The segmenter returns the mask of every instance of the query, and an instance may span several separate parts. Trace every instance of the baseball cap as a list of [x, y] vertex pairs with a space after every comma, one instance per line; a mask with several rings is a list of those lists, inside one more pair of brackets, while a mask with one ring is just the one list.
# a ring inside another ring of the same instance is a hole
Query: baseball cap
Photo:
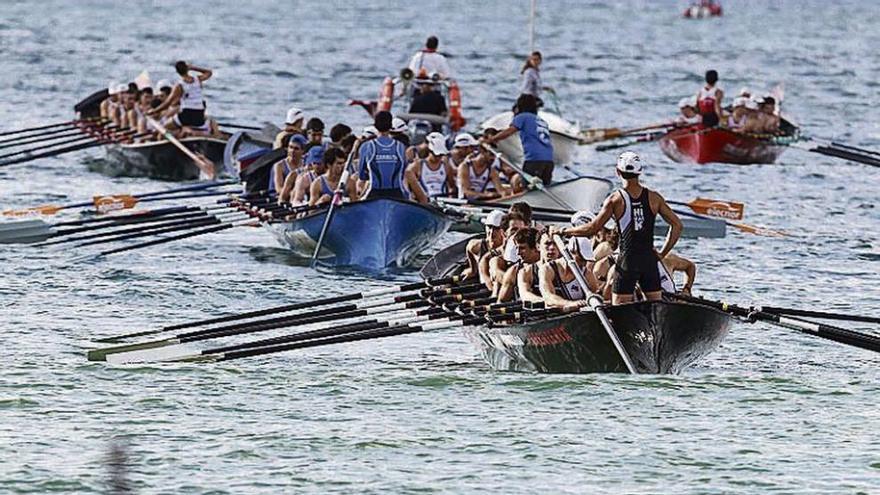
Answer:
[[302, 110], [296, 107], [291, 107], [287, 112], [285, 122], [285, 124], [293, 124], [303, 119], [304, 117]]
[[401, 133], [407, 131], [407, 123], [403, 119], [395, 117], [392, 120], [391, 132], [396, 133]]
[[735, 98], [734, 99], [732, 105], [734, 108], [738, 107], [745, 106], [749, 98], [743, 97], [744, 96], [740, 96]]
[[445, 136], [438, 132], [432, 132], [426, 136], [426, 142], [427, 142], [429, 151], [437, 155], [444, 155], [448, 154], [448, 150], [446, 146], [445, 140]]
[[324, 149], [322, 146], [314, 146], [306, 152], [305, 164], [310, 165], [310, 164], [321, 163], [323, 159]]
[[457, 135], [454, 140], [453, 147], [456, 148], [474, 146], [478, 146], [479, 142], [469, 133], [464, 132]]
[[118, 94], [118, 89], [119, 85], [116, 81], [111, 81], [108, 85], [108, 91], [109, 95]]
[[160, 79], [156, 85], [156, 87], [160, 90], [164, 88], [172, 88], [172, 86], [171, 82], [165, 79], [161, 80]]
[[290, 142], [294, 142], [298, 143], [301, 147], [305, 147], [307, 140], [303, 135], [299, 134], [293, 134], [290, 139]]
[[577, 226], [584, 225], [588, 223], [593, 220], [593, 214], [587, 211], [581, 210], [582, 211], [577, 211], [571, 216], [570, 222], [572, 226]]
[[746, 108], [750, 110], [757, 110], [758, 108], [758, 103], [754, 100], [750, 98], [744, 102], [745, 109]]
[[635, 174], [641, 174], [643, 170], [642, 163], [639, 156], [635, 152], [628, 151], [621, 154], [617, 160], [616, 169], [621, 172]]
[[679, 109], [687, 107], [697, 107], [696, 96], [692, 96], [690, 97], [686, 97], [681, 99], [678, 104]]
[[370, 125], [370, 126], [365, 127], [362, 132], [362, 136], [360, 137], [366, 138], [370, 138], [378, 136], [379, 133], [375, 126]]
[[483, 218], [482, 222], [484, 225], [493, 227], [500, 228], [505, 215], [502, 211], [498, 210], [493, 210], [484, 218]]

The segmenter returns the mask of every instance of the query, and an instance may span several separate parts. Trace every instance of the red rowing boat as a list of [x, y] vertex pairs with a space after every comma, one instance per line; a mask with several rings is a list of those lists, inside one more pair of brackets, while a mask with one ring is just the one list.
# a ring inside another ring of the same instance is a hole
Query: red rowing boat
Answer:
[[672, 160], [682, 163], [696, 163], [701, 164], [713, 162], [739, 164], [766, 164], [773, 163], [786, 148], [769, 140], [733, 132], [725, 129], [715, 128], [706, 129], [698, 126], [672, 130], [658, 140], [662, 151]]

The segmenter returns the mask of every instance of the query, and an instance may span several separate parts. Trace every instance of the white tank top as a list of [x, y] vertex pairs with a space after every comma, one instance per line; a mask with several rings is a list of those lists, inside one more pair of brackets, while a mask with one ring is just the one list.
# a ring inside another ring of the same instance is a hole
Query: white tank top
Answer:
[[[491, 165], [481, 174], [477, 176], [474, 170], [474, 161], [470, 158], [468, 158], [460, 165], [468, 167], [468, 171], [470, 182], [471, 190], [478, 192], [485, 192], [488, 184], [490, 183], [490, 173], [492, 169]], [[465, 199], [462, 184], [458, 184], [459, 194], [459, 199]]]
[[420, 183], [427, 194], [431, 197], [446, 196], [448, 192], [446, 168], [441, 160], [439, 169], [432, 170], [426, 160], [422, 159], [420, 162]]
[[196, 78], [194, 78], [194, 82], [189, 83], [182, 79], [177, 83], [181, 86], [182, 94], [180, 101], [180, 109], [201, 110], [205, 110], [205, 104], [202, 95], [202, 83]]
[[657, 264], [659, 273], [661, 289], [662, 291], [672, 293], [676, 293], [677, 289], [672, 276], [666, 268], [661, 261], [658, 260]]

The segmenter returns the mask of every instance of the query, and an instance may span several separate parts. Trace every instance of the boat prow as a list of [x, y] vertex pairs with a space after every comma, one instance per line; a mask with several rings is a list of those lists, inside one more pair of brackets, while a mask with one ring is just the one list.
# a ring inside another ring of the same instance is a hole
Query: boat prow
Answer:
[[711, 163], [752, 164], [767, 164], [774, 163], [786, 147], [776, 143], [773, 139], [762, 138], [734, 132], [720, 128], [703, 128], [699, 126], [671, 130], [659, 140], [659, 145], [666, 156], [677, 162], [702, 164]]
[[[550, 373], [576, 373], [627, 372], [626, 367], [595, 313], [587, 309], [575, 314], [508, 326], [481, 327], [465, 329], [465, 333], [479, 348], [484, 359], [496, 370]], [[718, 347], [728, 332], [734, 317], [707, 306], [677, 302], [657, 301], [635, 303], [609, 307], [605, 310], [620, 340], [640, 374], [677, 374]]]

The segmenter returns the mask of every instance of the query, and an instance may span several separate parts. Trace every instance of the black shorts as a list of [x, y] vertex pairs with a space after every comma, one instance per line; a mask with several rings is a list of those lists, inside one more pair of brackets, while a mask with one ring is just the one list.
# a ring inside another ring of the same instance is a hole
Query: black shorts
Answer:
[[612, 288], [612, 293], [620, 295], [626, 295], [633, 294], [637, 283], [643, 292], [656, 292], [661, 290], [661, 283], [656, 260], [651, 263], [642, 263], [643, 268], [632, 268], [625, 269], [618, 263], [616, 266], [616, 276]]
[[544, 185], [548, 185], [551, 183], [554, 166], [553, 161], [525, 161], [523, 165], [523, 170], [530, 175], [535, 176], [541, 179]]
[[714, 113], [706, 114], [702, 114], [702, 122], [703, 126], [708, 127], [716, 127], [719, 123], [719, 117]]
[[399, 189], [371, 189], [366, 199], [383, 198], [401, 199], [405, 200], [407, 198], [403, 191]]
[[189, 109], [182, 109], [174, 118], [174, 122], [181, 127], [185, 126], [194, 127], [202, 127], [205, 123], [205, 110]]

